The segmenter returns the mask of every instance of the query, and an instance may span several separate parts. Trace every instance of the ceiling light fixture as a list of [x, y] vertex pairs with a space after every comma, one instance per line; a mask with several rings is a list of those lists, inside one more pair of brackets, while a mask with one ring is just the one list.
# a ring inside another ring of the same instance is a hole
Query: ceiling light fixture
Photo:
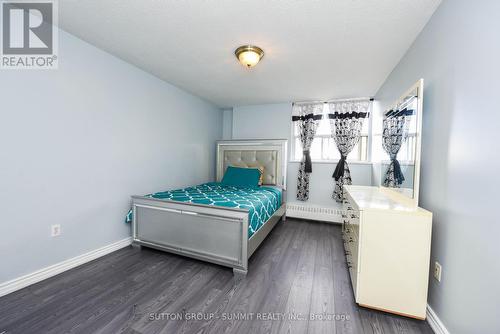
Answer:
[[239, 46], [235, 51], [235, 54], [241, 64], [248, 68], [255, 66], [261, 60], [264, 55], [264, 51], [260, 48], [256, 46], [250, 45]]

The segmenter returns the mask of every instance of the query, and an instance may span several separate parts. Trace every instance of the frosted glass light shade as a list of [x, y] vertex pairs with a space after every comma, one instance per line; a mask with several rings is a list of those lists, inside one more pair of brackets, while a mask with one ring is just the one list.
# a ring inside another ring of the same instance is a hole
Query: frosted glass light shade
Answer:
[[262, 58], [264, 54], [263, 50], [260, 48], [255, 46], [247, 45], [246, 46], [242, 46], [237, 49], [236, 48], [235, 54], [241, 64], [249, 68], [255, 66]]

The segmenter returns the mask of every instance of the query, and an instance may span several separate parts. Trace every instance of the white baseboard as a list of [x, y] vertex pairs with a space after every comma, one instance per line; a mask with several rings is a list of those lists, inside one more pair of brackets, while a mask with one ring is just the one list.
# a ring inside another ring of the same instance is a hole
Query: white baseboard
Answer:
[[342, 210], [337, 208], [320, 206], [316, 205], [298, 202], [288, 202], [286, 208], [286, 216], [296, 218], [306, 219], [322, 221], [332, 223], [341, 223], [342, 215]]
[[102, 247], [97, 249], [75, 257], [58, 263], [34, 272], [14, 279], [6, 282], [0, 283], [0, 297], [21, 289], [38, 282], [56, 275], [73, 268], [108, 254], [125, 247], [131, 244], [133, 238], [129, 237], [114, 243]]
[[439, 318], [432, 308], [428, 305], [427, 304], [427, 309], [426, 313], [427, 317], [427, 321], [434, 332], [434, 333], [439, 334], [450, 334], [449, 332]]

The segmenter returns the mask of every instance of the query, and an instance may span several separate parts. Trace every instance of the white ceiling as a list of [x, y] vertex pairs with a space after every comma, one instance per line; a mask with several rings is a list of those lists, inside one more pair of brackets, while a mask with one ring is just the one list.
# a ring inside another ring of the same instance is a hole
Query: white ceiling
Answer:
[[[385, 79], [410, 46], [439, 4], [440, 0], [262, 0], [245, 1], [239, 0], [65, 0], [59, 1], [60, 25], [64, 30], [145, 70], [166, 81], [213, 102], [221, 107], [240, 105], [374, 95]], [[265, 57], [256, 67], [249, 70], [238, 63], [233, 52], [241, 44], [256, 44], [265, 50]]]

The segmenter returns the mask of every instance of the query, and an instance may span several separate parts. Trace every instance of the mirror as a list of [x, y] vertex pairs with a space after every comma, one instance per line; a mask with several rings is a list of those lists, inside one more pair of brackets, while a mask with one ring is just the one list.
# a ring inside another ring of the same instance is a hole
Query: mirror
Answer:
[[397, 192], [411, 199], [418, 205], [421, 137], [422, 121], [423, 78], [409, 89], [399, 98], [387, 107], [381, 108], [376, 120], [374, 120], [374, 152], [379, 151], [375, 156], [378, 166], [374, 166], [378, 185]]

